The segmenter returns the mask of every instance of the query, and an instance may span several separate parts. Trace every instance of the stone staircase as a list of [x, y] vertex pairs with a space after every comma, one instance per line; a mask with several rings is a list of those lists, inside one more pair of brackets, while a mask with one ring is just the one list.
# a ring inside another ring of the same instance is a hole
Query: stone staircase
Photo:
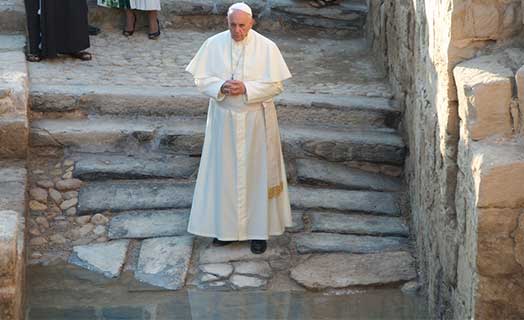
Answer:
[[[180, 72], [206, 36], [187, 29], [165, 29], [161, 41], [150, 46], [136, 37], [129, 41], [110, 31], [93, 39], [94, 61], [85, 64], [72, 61], [48, 62], [30, 65], [32, 118], [30, 136], [32, 154], [57, 159], [59, 168], [68, 167], [61, 177], [52, 179], [52, 184], [78, 183], [78, 196], [72, 212], [77, 215], [62, 219], [62, 225], [72, 230], [81, 220], [94, 226], [85, 232], [87, 241], [71, 241], [68, 233], [64, 232], [64, 250], [70, 250], [69, 262], [111, 277], [119, 277], [122, 272], [131, 271], [140, 282], [172, 290], [191, 285], [203, 289], [281, 288], [322, 290], [398, 285], [416, 278], [414, 259], [410, 253], [409, 230], [402, 216], [403, 185], [400, 177], [406, 149], [396, 130], [400, 115], [399, 107], [388, 92], [384, 77], [370, 58], [363, 39], [324, 39], [324, 35], [305, 35], [301, 38], [287, 37], [278, 33], [268, 35], [281, 46], [295, 76], [287, 85], [288, 90], [276, 99], [290, 191], [294, 225], [285, 235], [270, 240], [267, 252], [257, 256], [251, 254], [246, 243], [217, 248], [211, 246], [209, 239], [188, 236], [186, 228], [204, 135], [207, 99], [191, 87], [190, 77]], [[110, 74], [126, 73], [138, 69], [146, 73], [152, 67], [127, 56], [126, 46], [137, 48], [138, 54], [169, 51], [173, 39], [194, 39], [172, 52], [175, 62], [168, 63], [163, 55], [156, 86], [144, 75], [131, 75], [120, 83], [113, 83]], [[286, 52], [285, 48], [302, 48], [323, 42], [330, 47], [346, 69], [328, 62], [315, 65], [293, 60], [293, 55], [306, 56], [309, 62], [325, 59], [330, 53]], [[293, 23], [316, 25], [303, 17], [312, 9], [281, 7], [274, 0], [272, 10], [297, 16]], [[89, 238], [95, 230], [94, 218], [108, 221], [96, 236]], [[308, 79], [329, 84], [321, 87], [304, 81]], [[115, 50], [101, 46], [112, 42]], [[75, 75], [64, 72], [75, 66]], [[345, 7], [328, 9], [344, 11]]]

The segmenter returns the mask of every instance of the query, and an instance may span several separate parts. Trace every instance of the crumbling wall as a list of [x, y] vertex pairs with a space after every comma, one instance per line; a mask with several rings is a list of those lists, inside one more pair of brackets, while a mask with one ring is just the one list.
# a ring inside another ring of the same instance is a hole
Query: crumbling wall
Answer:
[[522, 0], [402, 0], [369, 0], [370, 9], [367, 28], [367, 35], [376, 57], [387, 69], [396, 97], [403, 105], [403, 119], [401, 126], [409, 151], [405, 166], [405, 178], [409, 186], [411, 227], [416, 237], [417, 255], [422, 284], [427, 292], [430, 312], [436, 318], [463, 319], [472, 317], [475, 309], [476, 271], [476, 231], [471, 229], [475, 224], [472, 205], [463, 203], [463, 196], [469, 198], [475, 194], [475, 180], [461, 173], [458, 153], [461, 136], [457, 91], [452, 69], [459, 63], [473, 57], [483, 48], [507, 41], [522, 31]]

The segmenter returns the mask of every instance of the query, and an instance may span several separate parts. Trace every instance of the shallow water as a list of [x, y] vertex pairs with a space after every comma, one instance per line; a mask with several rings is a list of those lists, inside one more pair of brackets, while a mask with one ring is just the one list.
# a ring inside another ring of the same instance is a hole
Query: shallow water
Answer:
[[118, 319], [149, 319], [153, 320], [168, 319], [250, 319], [429, 319], [423, 297], [403, 294], [399, 289], [380, 289], [364, 291], [354, 291], [329, 295], [321, 293], [304, 292], [246, 291], [215, 291], [192, 289], [173, 292], [146, 287], [134, 281], [131, 275], [125, 274], [118, 279], [107, 279], [97, 274], [71, 266], [57, 265], [53, 266], [32, 266], [27, 269], [27, 285], [28, 289], [26, 319], [31, 320], [43, 319], [47, 320]]

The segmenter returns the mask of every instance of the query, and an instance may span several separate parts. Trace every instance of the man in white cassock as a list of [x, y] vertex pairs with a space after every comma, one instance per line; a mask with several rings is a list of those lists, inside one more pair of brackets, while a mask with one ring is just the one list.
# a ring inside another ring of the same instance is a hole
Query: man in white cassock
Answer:
[[228, 9], [228, 21], [229, 29], [206, 40], [185, 70], [193, 74], [197, 88], [210, 98], [202, 155], [192, 205], [188, 227], [189, 233], [214, 238], [213, 245], [220, 246], [237, 241], [251, 240], [251, 251], [257, 255], [266, 251], [268, 237], [282, 234], [291, 224], [291, 212], [275, 107], [272, 98], [283, 91], [282, 81], [292, 77], [277, 46], [270, 40], [251, 29], [254, 22], [250, 7], [243, 3], [236, 3]]

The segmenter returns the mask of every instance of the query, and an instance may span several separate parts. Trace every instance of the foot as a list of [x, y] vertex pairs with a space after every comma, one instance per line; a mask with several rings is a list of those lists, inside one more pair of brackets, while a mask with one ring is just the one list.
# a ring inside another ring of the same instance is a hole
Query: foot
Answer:
[[92, 55], [88, 52], [84, 51], [79, 51], [81, 52], [78, 52], [70, 54], [71, 57], [82, 60], [83, 61], [89, 61], [92, 59]]
[[132, 36], [135, 30], [137, 17], [135, 13], [131, 11], [126, 11], [126, 25], [122, 33], [123, 35], [127, 37]]
[[96, 27], [97, 26], [88, 25], [88, 31], [89, 35], [95, 36], [99, 34], [101, 32], [100, 28]]
[[257, 254], [261, 254], [265, 252], [267, 248], [267, 241], [265, 240], [251, 240], [251, 246], [250, 248], [252, 253]]
[[161, 34], [159, 20], [157, 19], [155, 23], [151, 24], [150, 22], [148, 37], [149, 39], [153, 40], [157, 39], [160, 35]]
[[214, 238], [213, 241], [213, 245], [219, 247], [228, 245], [233, 243], [236, 241], [223, 241], [216, 238]]
[[43, 59], [42, 58], [40, 55], [36, 54], [27, 54], [26, 56], [26, 60], [29, 62], [39, 62]]

